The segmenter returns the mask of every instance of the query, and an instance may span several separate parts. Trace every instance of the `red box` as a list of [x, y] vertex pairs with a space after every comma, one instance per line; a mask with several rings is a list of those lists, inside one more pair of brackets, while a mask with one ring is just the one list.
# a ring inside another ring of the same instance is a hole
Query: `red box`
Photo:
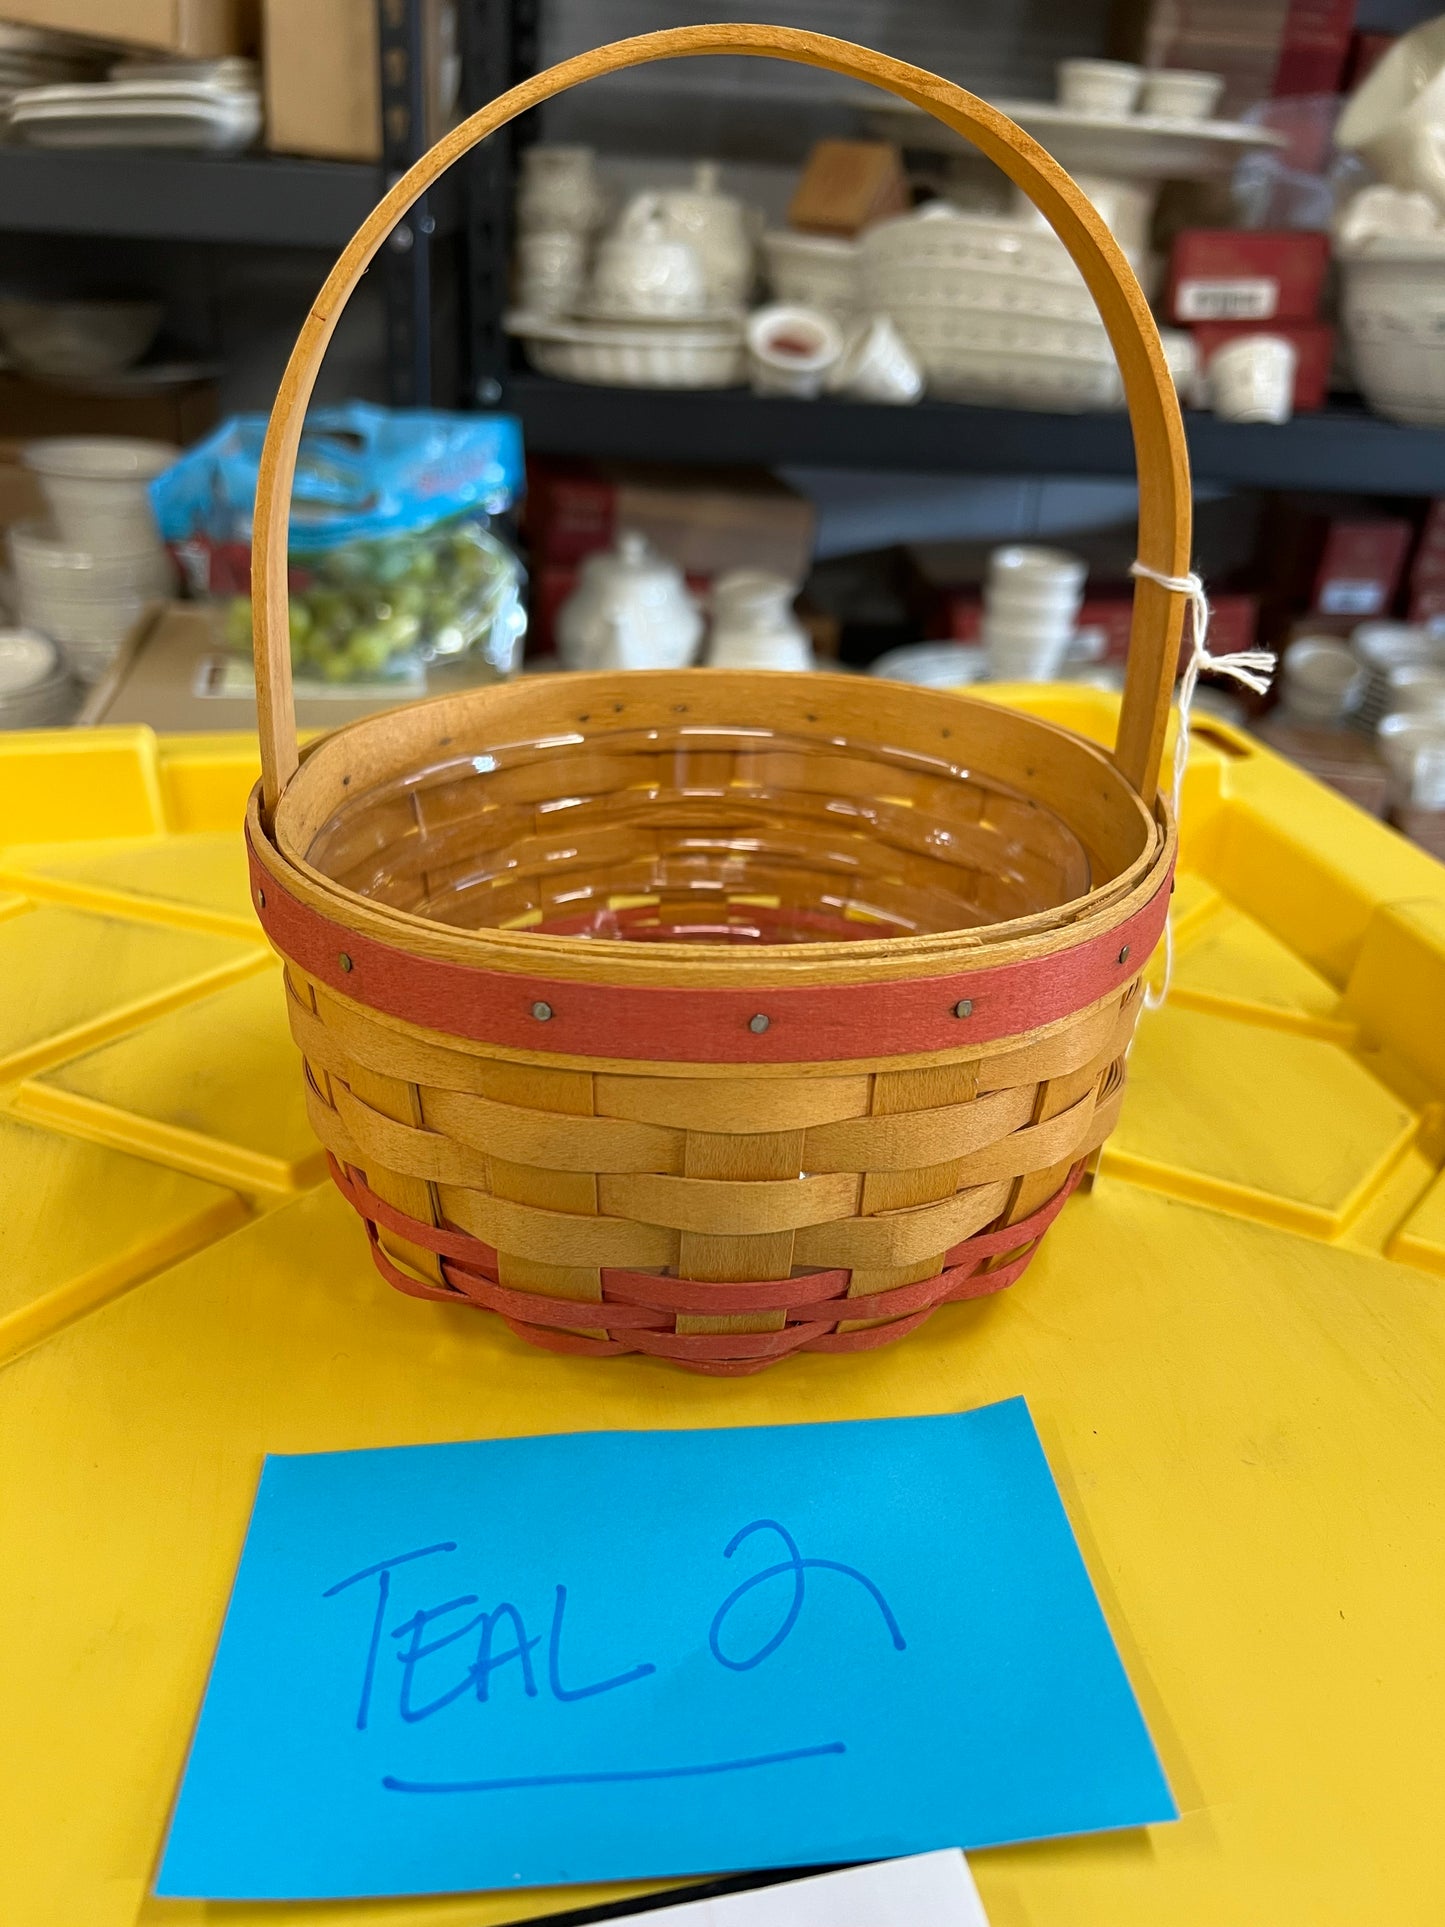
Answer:
[[1372, 617], [1386, 613], [1395, 600], [1414, 532], [1411, 523], [1402, 519], [1380, 518], [1368, 520], [1329, 520], [1313, 584], [1311, 609], [1328, 615]]
[[1230, 342], [1254, 334], [1267, 333], [1291, 340], [1297, 351], [1293, 404], [1295, 413], [1318, 410], [1325, 404], [1334, 351], [1335, 332], [1326, 322], [1285, 322], [1264, 325], [1248, 322], [1218, 322], [1197, 324], [1190, 330], [1198, 348], [1200, 368], [1206, 370], [1216, 351]]
[[1307, 321], [1316, 317], [1329, 259], [1329, 237], [1322, 232], [1185, 229], [1176, 236], [1171, 253], [1165, 300], [1167, 317], [1174, 323], [1224, 322]]
[[1413, 584], [1407, 619], [1413, 623], [1436, 623], [1445, 617], [1445, 577], [1438, 582]]
[[1289, 0], [1273, 87], [1272, 95], [1333, 95], [1340, 91], [1349, 57], [1357, 0]]

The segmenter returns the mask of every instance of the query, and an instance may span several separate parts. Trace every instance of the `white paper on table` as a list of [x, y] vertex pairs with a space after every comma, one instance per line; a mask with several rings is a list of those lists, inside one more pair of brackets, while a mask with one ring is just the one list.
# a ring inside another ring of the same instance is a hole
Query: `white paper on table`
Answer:
[[989, 1927], [973, 1878], [962, 1851], [947, 1849], [833, 1872], [622, 1918], [669, 1927]]

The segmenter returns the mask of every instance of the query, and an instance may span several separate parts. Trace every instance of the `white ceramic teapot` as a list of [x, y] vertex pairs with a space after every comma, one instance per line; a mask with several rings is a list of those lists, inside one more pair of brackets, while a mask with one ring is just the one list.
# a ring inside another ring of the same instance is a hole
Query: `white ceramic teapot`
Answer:
[[583, 562], [578, 587], [558, 611], [556, 630], [560, 658], [567, 668], [641, 667], [676, 670], [692, 663], [702, 631], [702, 618], [678, 568], [656, 553], [639, 533], [623, 532], [613, 550], [596, 553]]
[[744, 306], [751, 295], [755, 278], [755, 251], [746, 208], [741, 201], [718, 191], [719, 169], [715, 162], [702, 162], [695, 168], [692, 188], [666, 191], [657, 196], [658, 209], [670, 233], [691, 245], [702, 260], [711, 308], [716, 311]]
[[785, 577], [764, 571], [744, 569], [728, 572], [716, 580], [712, 593], [713, 627], [707, 661], [713, 667], [802, 671], [815, 667], [811, 640], [792, 610], [798, 587]]
[[662, 215], [658, 196], [648, 193], [634, 198], [613, 230], [600, 242], [595, 259], [588, 307], [591, 314], [608, 319], [681, 319], [702, 316], [710, 305], [708, 282], [702, 257], [690, 241], [677, 235]]

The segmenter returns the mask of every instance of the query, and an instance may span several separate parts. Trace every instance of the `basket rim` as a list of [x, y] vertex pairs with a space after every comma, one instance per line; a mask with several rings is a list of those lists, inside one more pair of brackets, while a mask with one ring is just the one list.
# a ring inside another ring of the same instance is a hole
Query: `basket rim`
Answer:
[[[260, 784], [247, 800], [246, 829], [257, 863], [309, 907], [362, 936], [476, 968], [528, 975], [544, 971], [561, 979], [667, 985], [684, 973], [688, 983], [744, 987], [791, 981], [844, 982], [899, 979], [993, 965], [1069, 947], [1122, 920], [1136, 896], [1152, 896], [1151, 882], [1171, 859], [1177, 836], [1168, 801], [1160, 793], [1150, 809], [1101, 747], [1062, 725], [959, 693], [894, 689], [947, 716], [948, 709], [1060, 744], [1088, 762], [1121, 804], [1130, 803], [1144, 826], [1143, 847], [1118, 873], [1083, 896], [1026, 917], [950, 931], [823, 942], [739, 946], [567, 936], [522, 929], [462, 928], [378, 902], [335, 881], [308, 862], [291, 830], [298, 795], [338, 751], [367, 738], [382, 741], [398, 721], [469, 709], [528, 686], [519, 682], [427, 699], [353, 721], [308, 743], [267, 830]], [[568, 674], [566, 692], [605, 692], [621, 681], [635, 689], [675, 689], [682, 678], [705, 677], [715, 688], [723, 676], [796, 690], [801, 679], [786, 672], [693, 671]], [[856, 678], [814, 672], [802, 681], [825, 697], [830, 689], [856, 695]], [[979, 773], [1003, 784], [1010, 780], [980, 768]]]

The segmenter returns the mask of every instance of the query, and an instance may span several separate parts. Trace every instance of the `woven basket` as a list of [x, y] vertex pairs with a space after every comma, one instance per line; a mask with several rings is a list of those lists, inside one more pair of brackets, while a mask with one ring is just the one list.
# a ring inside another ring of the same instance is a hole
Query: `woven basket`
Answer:
[[407, 1294], [491, 1310], [533, 1343], [586, 1356], [644, 1351], [708, 1373], [745, 1373], [797, 1350], [862, 1351], [907, 1334], [941, 1304], [998, 1291], [1017, 1279], [1117, 1114], [1144, 968], [1167, 916], [1176, 837], [1156, 782], [1181, 629], [1179, 599], [1148, 580], [1137, 585], [1126, 693], [1113, 757], [1065, 731], [980, 701], [858, 679], [701, 671], [538, 679], [425, 702], [345, 727], [297, 757], [287, 628], [286, 533], [298, 438], [318, 365], [343, 304], [393, 225], [454, 159], [517, 114], [586, 78], [657, 58], [699, 54], [774, 54], [880, 85], [968, 137], [1027, 191], [1067, 245], [1096, 298], [1122, 368], [1140, 463], [1140, 559], [1170, 577], [1188, 570], [1188, 472], [1179, 412], [1151, 317], [1128, 266], [1093, 209], [1054, 162], [1006, 117], [944, 80], [837, 40], [782, 28], [712, 26], [658, 33], [591, 52], [524, 83], [444, 138], [379, 204], [333, 270], [298, 340], [271, 419], [255, 513], [256, 667], [264, 775], [247, 818], [254, 904], [280, 955], [314, 1123], [385, 1277]]

